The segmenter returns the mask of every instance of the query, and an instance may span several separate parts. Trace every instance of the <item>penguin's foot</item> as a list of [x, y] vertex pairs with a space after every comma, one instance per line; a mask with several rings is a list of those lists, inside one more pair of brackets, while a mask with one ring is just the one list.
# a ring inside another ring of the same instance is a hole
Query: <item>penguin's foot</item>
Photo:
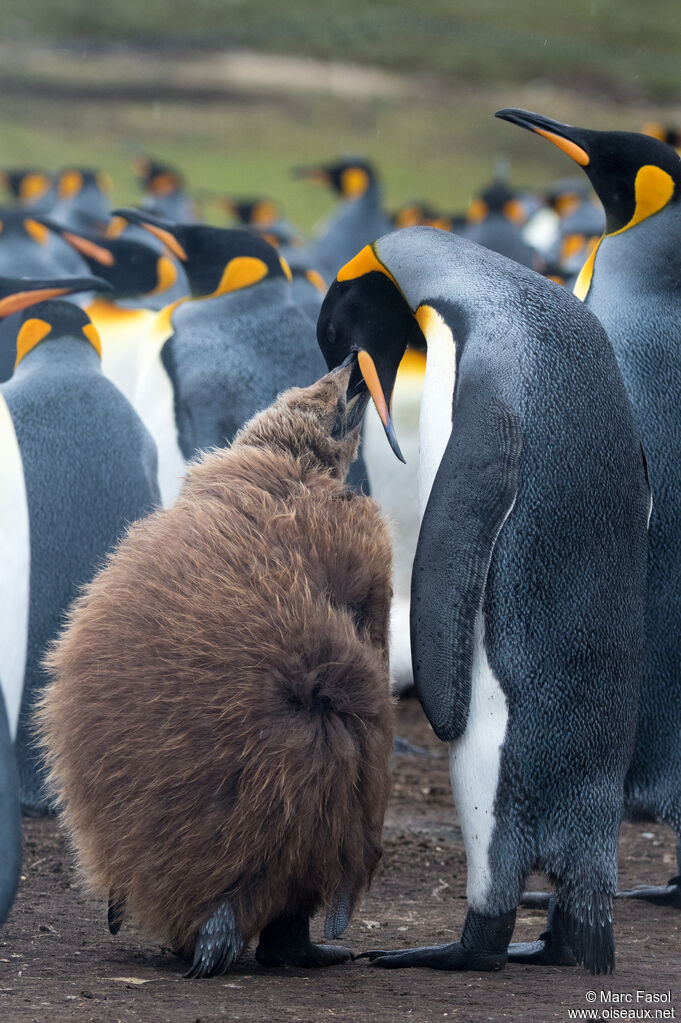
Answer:
[[535, 942], [511, 944], [508, 949], [508, 962], [535, 965], [549, 965], [572, 966], [577, 965], [577, 959], [567, 937], [560, 912], [556, 908], [556, 898], [553, 894], [550, 899], [547, 925], [547, 929]]
[[515, 909], [495, 918], [488, 918], [469, 910], [465, 921], [461, 941], [449, 944], [398, 951], [374, 950], [359, 955], [354, 958], [369, 958], [369, 966], [390, 969], [417, 967], [456, 971], [471, 970], [491, 972], [502, 969], [506, 965], [508, 944], [512, 933], [515, 920]]
[[630, 890], [618, 891], [615, 897], [619, 899], [637, 899], [647, 901], [659, 905], [667, 905], [677, 908], [681, 908], [681, 876], [674, 876], [665, 886], [644, 886]]
[[234, 915], [229, 902], [225, 901], [215, 911], [200, 927], [197, 934], [192, 965], [184, 976], [188, 978], [202, 978], [229, 972], [234, 965], [244, 946], [244, 941], [236, 926]]
[[276, 967], [289, 966], [307, 968], [316, 968], [340, 964], [352, 958], [351, 949], [334, 945], [319, 945], [312, 942], [309, 935], [309, 918], [306, 914], [295, 917], [281, 917], [271, 923], [261, 931], [259, 943], [255, 955], [259, 963], [266, 967]]

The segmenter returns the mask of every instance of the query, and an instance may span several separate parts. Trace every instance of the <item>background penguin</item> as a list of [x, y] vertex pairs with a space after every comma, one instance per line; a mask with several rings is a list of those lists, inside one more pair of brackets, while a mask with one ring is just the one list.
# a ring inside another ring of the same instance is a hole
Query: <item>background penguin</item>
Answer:
[[[122, 235], [112, 239], [84, 235], [70, 231], [42, 217], [40, 222], [61, 235], [82, 257], [92, 271], [107, 281], [112, 289], [107, 295], [96, 297], [84, 307], [97, 330], [102, 348], [102, 371], [130, 401], [144, 420], [146, 410], [138, 399], [138, 386], [155, 351], [152, 338], [158, 320], [157, 310], [188, 294], [188, 285], [179, 260], [170, 254], [163, 254], [149, 244]], [[153, 238], [147, 232], [143, 232], [145, 239]]]
[[49, 211], [56, 200], [56, 193], [52, 176], [44, 171], [31, 168], [13, 168], [0, 171], [0, 183], [4, 185], [12, 197], [23, 207], [34, 213]]
[[2, 682], [0, 678], [0, 928], [4, 922], [9, 912], [18, 886], [21, 867], [21, 847], [22, 843], [18, 777], [14, 753], [13, 738], [10, 726]]
[[154, 443], [127, 400], [101, 373], [98, 336], [85, 312], [76, 306], [62, 301], [46, 301], [27, 309], [17, 340], [17, 365], [12, 379], [0, 385], [0, 449], [3, 453], [1, 548], [4, 553], [0, 590], [0, 674], [10, 695], [10, 724], [13, 729], [19, 716], [16, 744], [22, 803], [27, 813], [44, 813], [47, 803], [42, 788], [42, 765], [33, 745], [33, 707], [46, 678], [41, 662], [47, 645], [58, 632], [65, 610], [131, 521], [153, 509], [158, 500]]
[[196, 210], [193, 202], [187, 192], [183, 176], [175, 167], [154, 160], [142, 153], [134, 157], [134, 164], [144, 189], [141, 206], [153, 214], [181, 223], [190, 223], [196, 220]]
[[100, 278], [90, 277], [20, 278], [0, 276], [0, 383], [10, 379], [14, 371], [17, 358], [17, 328], [12, 335], [6, 328], [10, 325], [20, 324], [20, 314], [26, 307], [52, 298], [63, 297], [77, 293], [108, 290], [109, 284]]
[[323, 225], [316, 239], [302, 249], [295, 261], [319, 271], [326, 280], [332, 280], [339, 268], [346, 262], [364, 245], [391, 229], [390, 220], [382, 205], [382, 194], [375, 169], [368, 161], [361, 159], [346, 159], [328, 165], [301, 167], [295, 170], [295, 176], [330, 185], [343, 201], [330, 220]]
[[[292, 301], [289, 269], [274, 248], [250, 232], [195, 225], [174, 225], [139, 211], [121, 210], [116, 212], [163, 238], [182, 260], [191, 290], [191, 300], [185, 300], [159, 314], [168, 326], [159, 350], [162, 363], [172, 382], [179, 449], [187, 461], [198, 451], [230, 443], [240, 427], [288, 386], [307, 386], [322, 375], [325, 366], [316, 341], [313, 322]], [[364, 466], [361, 461], [349, 478], [354, 483], [363, 479]]]
[[265, 966], [326, 966], [349, 959], [350, 950], [310, 943], [309, 917], [325, 905], [327, 938], [340, 936], [380, 857], [381, 827], [390, 787], [388, 760], [392, 742], [387, 650], [391, 544], [375, 504], [342, 485], [357, 446], [364, 397], [346, 404], [349, 367], [305, 390], [293, 389], [244, 427], [229, 450], [216, 451], [192, 467], [176, 505], [134, 526], [106, 567], [81, 598], [49, 660], [56, 679], [44, 701], [41, 719], [55, 787], [85, 877], [95, 890], [111, 892], [109, 922], [114, 931], [128, 909], [149, 932], [193, 960], [190, 977], [227, 972], [250, 937], [261, 934], [256, 956]]
[[[681, 439], [681, 293], [681, 160], [670, 146], [647, 136], [620, 132], [603, 132], [576, 128], [530, 112], [507, 108], [496, 115], [546, 137], [583, 167], [606, 210], [606, 231], [577, 278], [575, 293], [602, 322], [612, 343], [637, 418], [649, 464], [654, 500], [649, 533], [647, 638], [636, 748], [625, 786], [626, 812], [633, 817], [665, 821], [681, 838], [681, 591], [681, 464], [678, 456]], [[676, 848], [681, 874], [681, 842]]]
[[505, 182], [495, 181], [485, 189], [471, 203], [468, 211], [466, 237], [483, 246], [508, 257], [525, 266], [541, 270], [541, 260], [537, 251], [528, 244], [523, 237], [521, 229], [527, 220], [527, 212], [518, 194], [511, 190]]
[[59, 172], [56, 183], [57, 200], [50, 210], [50, 218], [68, 228], [78, 231], [102, 233], [106, 230], [110, 217], [110, 205], [108, 197], [112, 189], [112, 182], [107, 174], [91, 169], [73, 167], [64, 169]]
[[427, 341], [428, 351], [420, 429], [420, 504], [423, 516], [413, 575], [411, 634], [415, 684], [426, 713], [439, 738], [450, 742], [451, 777], [467, 853], [469, 909], [460, 942], [431, 949], [369, 953], [375, 965], [491, 970], [503, 967], [525, 876], [538, 866], [556, 881], [557, 901], [544, 942], [510, 950], [522, 962], [580, 962], [596, 973], [613, 969], [612, 897], [616, 889], [618, 836], [624, 777], [632, 750], [643, 639], [648, 491], [637, 430], [609, 341], [598, 321], [566, 291], [516, 263], [449, 233], [419, 227], [396, 232], [367, 247], [340, 271], [327, 296], [318, 324], [318, 339], [329, 365], [338, 364], [353, 350], [395, 451], [399, 451], [389, 410], [395, 374], [406, 345], [415, 334]]

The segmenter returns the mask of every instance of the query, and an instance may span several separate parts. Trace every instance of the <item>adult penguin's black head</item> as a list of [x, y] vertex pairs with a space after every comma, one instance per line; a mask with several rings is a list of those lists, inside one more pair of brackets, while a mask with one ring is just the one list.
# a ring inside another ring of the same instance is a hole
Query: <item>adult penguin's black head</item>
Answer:
[[606, 233], [612, 234], [629, 228], [664, 209], [668, 204], [679, 201], [681, 193], [681, 161], [673, 149], [663, 142], [649, 136], [635, 133], [583, 129], [561, 123], [536, 113], [507, 107], [494, 115], [545, 137], [579, 164], [588, 176], [606, 211]]
[[364, 158], [349, 158], [328, 164], [305, 166], [294, 168], [294, 175], [299, 178], [310, 180], [329, 185], [344, 199], [357, 199], [366, 194], [377, 181], [376, 169]]
[[287, 263], [270, 244], [253, 232], [246, 230], [217, 228], [199, 224], [177, 224], [144, 211], [125, 208], [114, 211], [114, 215], [141, 226], [164, 243], [169, 250], [182, 262], [190, 287], [192, 298], [216, 297], [257, 283], [267, 277], [281, 277], [291, 281], [291, 273]]
[[339, 366], [354, 352], [357, 356], [348, 387], [348, 401], [367, 387], [371, 395], [391, 446], [396, 456], [404, 462], [395, 433], [391, 414], [392, 396], [399, 366], [408, 345], [425, 346], [425, 340], [414, 316], [390, 272], [378, 259], [373, 245], [368, 245], [339, 271], [324, 300], [317, 323], [317, 338], [329, 369]]
[[233, 198], [224, 195], [221, 199], [221, 204], [228, 215], [235, 218], [241, 224], [261, 228], [274, 225], [281, 216], [281, 209], [278, 203], [268, 198]]
[[180, 172], [170, 165], [156, 161], [144, 154], [136, 154], [133, 158], [133, 163], [143, 188], [152, 195], [160, 197], [169, 195], [184, 188], [184, 179]]
[[125, 237], [107, 238], [73, 231], [45, 217], [34, 217], [36, 221], [58, 234], [83, 256], [92, 271], [109, 282], [113, 290], [110, 299], [121, 299], [161, 294], [168, 290], [176, 283], [178, 275], [176, 266], [168, 256], [161, 254], [151, 246]]

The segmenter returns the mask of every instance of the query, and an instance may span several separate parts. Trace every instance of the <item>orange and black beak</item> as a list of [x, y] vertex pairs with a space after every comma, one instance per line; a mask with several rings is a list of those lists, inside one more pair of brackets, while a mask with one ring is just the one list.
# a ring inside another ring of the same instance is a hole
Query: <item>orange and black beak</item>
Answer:
[[589, 149], [589, 137], [592, 132], [559, 122], [539, 114], [515, 108], [505, 108], [496, 112], [495, 116], [532, 131], [547, 139], [569, 156], [582, 167], [588, 167], [591, 161], [591, 155]]
[[36, 304], [75, 293], [90, 291], [109, 291], [113, 290], [108, 282], [97, 277], [77, 277], [47, 278], [49, 279], [0, 277], [0, 318], [5, 318]]
[[182, 233], [182, 227], [145, 211], [129, 208], [120, 208], [112, 211], [112, 216], [121, 218], [131, 223], [141, 226], [163, 243], [170, 252], [182, 262], [186, 262], [188, 258], [186, 250], [177, 236]]
[[348, 389], [348, 401], [366, 389], [373, 400], [392, 450], [399, 460], [405, 461], [398, 443], [391, 414], [392, 396], [399, 366], [408, 344], [413, 342], [415, 333], [425, 343], [413, 314], [394, 284], [385, 274], [373, 271], [349, 280], [333, 281], [321, 309], [317, 326], [318, 341], [330, 369], [342, 364], [353, 352], [356, 357]]

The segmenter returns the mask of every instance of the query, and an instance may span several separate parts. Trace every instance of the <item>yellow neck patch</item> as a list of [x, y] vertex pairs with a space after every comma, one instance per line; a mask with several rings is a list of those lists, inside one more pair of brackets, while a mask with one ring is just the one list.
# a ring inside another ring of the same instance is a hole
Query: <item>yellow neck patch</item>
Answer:
[[105, 237], [112, 239], [116, 239], [121, 235], [128, 225], [128, 222], [123, 217], [115, 216], [111, 218], [105, 232]]
[[292, 273], [288, 263], [283, 257], [279, 257], [280, 261], [280, 264], [285, 276], [290, 284], [292, 281]]
[[14, 368], [15, 370], [24, 357], [44, 339], [52, 330], [51, 324], [38, 318], [33, 318], [25, 321], [22, 325], [17, 336], [17, 355]]
[[82, 329], [82, 332], [97, 353], [101, 360], [102, 355], [102, 348], [99, 334], [94, 324], [90, 323], [85, 325]]
[[234, 291], [243, 289], [263, 279], [268, 274], [268, 268], [264, 261], [255, 257], [242, 256], [233, 258], [227, 263], [217, 288], [213, 293], [204, 297], [213, 298]]
[[348, 199], [357, 199], [366, 193], [370, 184], [370, 179], [368, 173], [363, 168], [357, 167], [349, 167], [342, 172], [340, 182], [343, 196]]
[[342, 282], [355, 279], [375, 271], [381, 272], [391, 280], [399, 290], [399, 286], [393, 276], [377, 257], [373, 244], [371, 244], [366, 246], [352, 259], [341, 268], [337, 275], [337, 281]]
[[49, 230], [44, 224], [32, 219], [28, 218], [23, 221], [23, 226], [25, 230], [34, 241], [41, 245], [47, 244], [49, 236]]
[[674, 181], [668, 173], [654, 165], [644, 165], [637, 173], [635, 181], [635, 207], [633, 215], [629, 222], [619, 229], [603, 236], [596, 245], [581, 270], [574, 287], [574, 295], [584, 302], [590, 288], [598, 249], [604, 238], [621, 234], [662, 210], [672, 198], [674, 191]]
[[76, 170], [63, 172], [59, 181], [58, 191], [60, 198], [66, 199], [70, 199], [76, 196], [82, 188], [83, 184], [82, 174]]
[[311, 269], [307, 269], [304, 274], [306, 278], [320, 293], [325, 294], [327, 290], [327, 285], [322, 276], [318, 271]]

